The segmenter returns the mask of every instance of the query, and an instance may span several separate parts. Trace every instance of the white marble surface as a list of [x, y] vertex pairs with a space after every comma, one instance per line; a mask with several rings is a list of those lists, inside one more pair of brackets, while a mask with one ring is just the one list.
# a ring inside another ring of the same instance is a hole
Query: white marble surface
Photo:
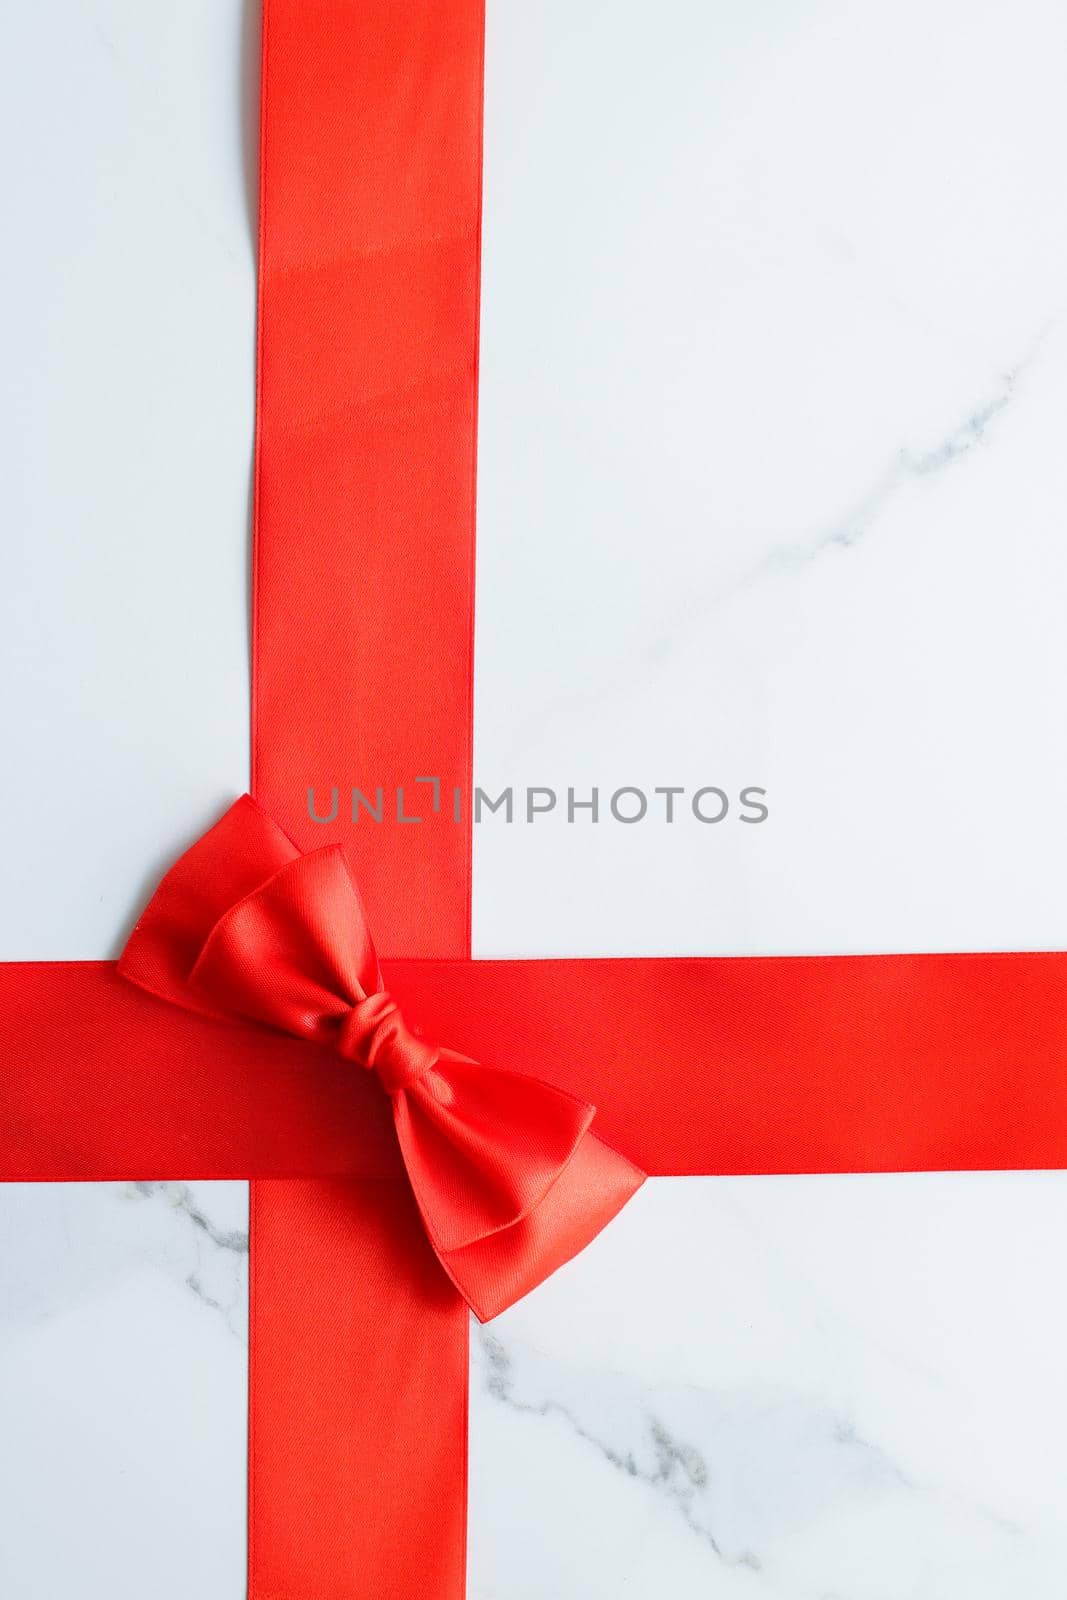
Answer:
[[247, 1185], [234, 1183], [132, 1184], [5, 1186], [0, 1194], [0, 1593], [8, 1600], [124, 1600], [151, 1594], [163, 1600], [234, 1600], [245, 1592], [245, 1457], [247, 1422]]
[[255, 310], [256, 0], [185, 0], [177, 7], [122, 0], [43, 0], [0, 8], [0, 146], [5, 150], [0, 453], [4, 568], [0, 588], [0, 680], [18, 690], [3, 697], [4, 832], [23, 846], [0, 853], [0, 959], [95, 959], [116, 954], [134, 910], [179, 845], [248, 784], [248, 632], [246, 620]]
[[655, 1180], [578, 1262], [475, 1337], [472, 1396], [471, 1587], [475, 1600], [755, 1595], [824, 1600], [1059, 1600], [1067, 1583], [1064, 1290], [1056, 1262], [1067, 1217], [1067, 1187], [1058, 1173], [927, 1176]]
[[1067, 753], [1063, 732], [1066, 459], [1059, 440], [1067, 399], [1067, 223], [1060, 197], [1067, 17], [1053, 1], [775, 0], [708, 5], [705, 0], [544, 0], [522, 7], [489, 4], [477, 635], [477, 770], [482, 784], [595, 785], [766, 786], [772, 811], [767, 825], [569, 825], [559, 811], [523, 832], [483, 822], [476, 857], [475, 934], [491, 953], [782, 952], [1061, 947], [1067, 934], [1062, 882]]
[[[666, 785], [768, 788], [767, 824], [481, 824], [476, 834], [476, 953], [730, 952], [1066, 946], [1064, 554], [1067, 228], [1061, 194], [1066, 22], [1054, 4], [755, 2], [489, 1], [476, 774], [484, 787]], [[1059, 1600], [1067, 1590], [1063, 1174], [656, 1181], [581, 1260], [474, 1340], [470, 1600], [639, 1600], [767, 1593], [779, 1600]], [[0, 805], [9, 838], [0, 903], [0, 956], [107, 956], [153, 872], [245, 778], [245, 586], [253, 312], [248, 137], [255, 4], [209, 0], [171, 10], [120, 0], [42, 0], [0, 16], [8, 208], [0, 464], [14, 581], [0, 586], [0, 671], [19, 688], [0, 708], [10, 774]], [[102, 1186], [0, 1191], [0, 1594], [7, 1600], [240, 1600], [244, 1590], [246, 1199], [243, 1185]], [[148, 630], [146, 597], [162, 588], [174, 605]]]

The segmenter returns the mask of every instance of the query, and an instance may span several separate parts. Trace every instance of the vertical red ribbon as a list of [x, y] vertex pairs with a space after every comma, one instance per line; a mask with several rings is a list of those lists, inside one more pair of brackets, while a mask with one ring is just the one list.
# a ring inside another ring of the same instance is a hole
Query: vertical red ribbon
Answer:
[[[382, 956], [462, 957], [469, 954], [470, 837], [415, 779], [438, 778], [446, 809], [454, 786], [469, 794], [483, 21], [481, 0], [267, 0], [264, 7], [253, 669], [253, 783], [256, 794], [304, 848], [340, 839], [350, 851]], [[258, 1182], [252, 1184], [249, 1525], [250, 1600], [461, 1600], [465, 1586], [467, 1319], [418, 1230], [410, 1198], [395, 1182]], [[351, 787], [382, 799], [383, 821], [350, 821]], [[327, 817], [338, 788], [338, 815], [328, 824], [309, 817], [308, 788]], [[425, 814], [421, 823], [397, 821], [397, 789], [405, 790], [405, 815]]]

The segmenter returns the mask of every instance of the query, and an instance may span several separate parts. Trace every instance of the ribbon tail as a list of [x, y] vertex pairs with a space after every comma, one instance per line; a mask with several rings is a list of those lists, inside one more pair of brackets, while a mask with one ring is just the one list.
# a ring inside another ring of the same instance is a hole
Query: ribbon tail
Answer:
[[515, 1223], [470, 1244], [449, 1251], [438, 1249], [438, 1259], [480, 1322], [489, 1321], [525, 1295], [585, 1248], [622, 1208], [645, 1181], [645, 1174], [619, 1153], [587, 1131], [558, 1178], [536, 1207]]

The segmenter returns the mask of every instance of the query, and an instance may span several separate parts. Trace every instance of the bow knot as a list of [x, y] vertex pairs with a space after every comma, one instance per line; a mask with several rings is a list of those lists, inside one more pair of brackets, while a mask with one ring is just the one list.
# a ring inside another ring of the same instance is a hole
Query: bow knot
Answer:
[[440, 1051], [414, 1035], [407, 1027], [397, 1004], [387, 990], [382, 989], [367, 996], [348, 1010], [341, 1022], [337, 1038], [337, 1050], [341, 1056], [375, 1072], [384, 1089], [391, 1096], [414, 1088], [439, 1059]]

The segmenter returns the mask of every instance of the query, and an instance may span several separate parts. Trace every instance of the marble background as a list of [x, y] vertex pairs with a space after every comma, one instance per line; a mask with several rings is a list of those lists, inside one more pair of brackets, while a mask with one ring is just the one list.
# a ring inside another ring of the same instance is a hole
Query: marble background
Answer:
[[[1064, 556], [1067, 230], [1061, 193], [1067, 22], [1052, 2], [768, 0], [734, 4], [490, 0], [477, 653], [477, 778], [485, 787], [766, 786], [767, 824], [481, 824], [475, 839], [476, 954], [723, 952], [1049, 947], [1067, 945]], [[1062, 1274], [1067, 1178], [1057, 1173], [658, 1180], [577, 1263], [472, 1340], [470, 1600], [605, 1600], [764, 1594], [785, 1600], [1057, 1600], [1067, 1593], [1067, 1297]], [[3, 705], [5, 833], [24, 842], [0, 863], [0, 956], [77, 958], [111, 954], [155, 867], [245, 783], [245, 588], [253, 326], [255, 4], [202, 0], [171, 10], [120, 0], [43, 0], [0, 17], [8, 215], [0, 437], [9, 583], [0, 586], [0, 673], [23, 690]], [[0, 1592], [6, 1600], [239, 1600], [244, 1591], [246, 1192], [240, 1184], [9, 1186], [0, 1193]]]

